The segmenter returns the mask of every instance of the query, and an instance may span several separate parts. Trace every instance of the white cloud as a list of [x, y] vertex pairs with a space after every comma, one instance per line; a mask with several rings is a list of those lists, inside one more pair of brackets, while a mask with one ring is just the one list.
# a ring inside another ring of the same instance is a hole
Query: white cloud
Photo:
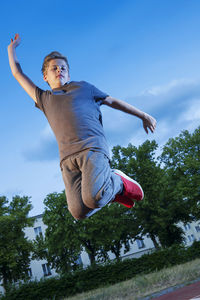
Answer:
[[156, 86], [142, 92], [137, 96], [128, 98], [127, 102], [137, 107], [154, 116], [157, 120], [157, 128], [154, 134], [146, 135], [141, 124], [137, 119], [134, 122], [134, 118], [123, 113], [120, 113], [120, 119], [115, 112], [106, 111], [105, 125], [105, 129], [108, 134], [108, 139], [111, 140], [112, 145], [118, 144], [125, 146], [130, 142], [137, 146], [142, 143], [147, 139], [151, 140], [155, 139], [161, 148], [168, 140], [169, 138], [173, 138], [179, 135], [183, 130], [187, 130], [191, 131], [198, 127], [200, 123], [200, 81], [182, 79], [180, 80], [175, 80], [163, 86]]
[[55, 139], [54, 134], [49, 124], [47, 124], [43, 130], [41, 131], [41, 135], [40, 133], [42, 139]]
[[58, 160], [59, 158], [58, 148], [56, 140], [54, 135], [49, 125], [47, 124], [43, 130], [41, 132], [39, 136], [39, 140], [34, 144], [29, 146], [29, 148], [25, 149], [23, 152], [23, 156], [29, 161], [41, 161]]
[[200, 127], [200, 96], [199, 99], [195, 99], [189, 102], [180, 116], [177, 121], [180, 124], [186, 129], [190, 131], [192, 131], [198, 127], [199, 125]]
[[151, 95], [156, 96], [165, 95], [169, 93], [171, 93], [171, 91], [173, 91], [177, 92], [177, 90], [182, 89], [180, 88], [191, 86], [189, 87], [194, 86], [200, 84], [196, 81], [187, 79], [180, 79], [178, 80], [174, 80], [167, 84], [166, 85], [158, 86], [151, 87], [151, 88], [141, 92], [140, 96], [147, 95]]
[[200, 99], [196, 99], [198, 100], [194, 100], [191, 104], [190, 102], [190, 107], [187, 108], [189, 109], [182, 114], [182, 118], [187, 121], [193, 121], [200, 120]]
[[196, 80], [184, 79], [174, 80], [165, 85], [159, 86], [155, 86], [143, 91], [138, 95], [134, 97], [128, 97], [127, 101], [136, 106], [153, 114], [157, 112], [159, 113], [162, 108], [164, 108], [164, 112], [169, 114], [178, 107], [182, 109], [184, 104], [191, 100], [200, 98], [200, 82]]

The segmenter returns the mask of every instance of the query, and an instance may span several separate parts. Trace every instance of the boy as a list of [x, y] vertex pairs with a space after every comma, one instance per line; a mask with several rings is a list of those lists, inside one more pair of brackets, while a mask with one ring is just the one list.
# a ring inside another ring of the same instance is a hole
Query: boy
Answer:
[[51, 90], [44, 91], [39, 88], [23, 73], [16, 56], [15, 48], [20, 44], [20, 36], [16, 34], [14, 40], [12, 38], [8, 50], [9, 61], [12, 73], [15, 78], [35, 102], [36, 107], [44, 112], [55, 135], [58, 143], [60, 159], [60, 164], [63, 178], [65, 185], [66, 196], [69, 210], [75, 219], [83, 219], [92, 215], [108, 203], [116, 201], [128, 207], [134, 207], [134, 200], [138, 201], [142, 200], [144, 195], [141, 186], [135, 181], [118, 170], [111, 170], [109, 163], [109, 152], [102, 125], [102, 118], [100, 110], [100, 105], [106, 105], [138, 117], [142, 120], [144, 128], [147, 134], [149, 128], [151, 132], [155, 132], [156, 122], [154, 118], [130, 105], [123, 101], [113, 98], [102, 92], [92, 85], [83, 81], [80, 82], [70, 81], [68, 59], [57, 52], [53, 52], [45, 57], [42, 68], [43, 78], [50, 86]]

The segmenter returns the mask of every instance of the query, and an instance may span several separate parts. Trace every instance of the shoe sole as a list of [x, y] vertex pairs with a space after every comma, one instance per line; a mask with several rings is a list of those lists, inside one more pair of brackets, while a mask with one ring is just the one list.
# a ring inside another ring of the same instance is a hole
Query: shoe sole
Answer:
[[[122, 172], [122, 171], [115, 169], [114, 171], [116, 174], [121, 176], [137, 185], [141, 190], [142, 192], [142, 198], [141, 201], [144, 197], [144, 193], [142, 188], [140, 184], [136, 181], [131, 178]], [[134, 200], [136, 199], [131, 199]]]

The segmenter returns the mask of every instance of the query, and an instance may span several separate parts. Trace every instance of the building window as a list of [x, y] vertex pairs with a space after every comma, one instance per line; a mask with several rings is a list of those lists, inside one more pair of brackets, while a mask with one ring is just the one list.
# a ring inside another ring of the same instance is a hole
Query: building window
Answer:
[[42, 230], [40, 225], [39, 227], [35, 227], [34, 230], [36, 237], [42, 235]]
[[187, 245], [187, 242], [185, 238], [183, 241], [183, 244]]
[[32, 276], [32, 271], [30, 267], [27, 271], [27, 274], [30, 279]]
[[143, 240], [136, 239], [138, 240], [136, 240], [137, 244], [139, 250], [140, 249], [145, 248], [145, 245]]
[[195, 240], [195, 238], [193, 234], [189, 235], [188, 234], [188, 238], [189, 242], [191, 242]]
[[199, 226], [195, 226], [196, 231], [199, 232], [200, 232], [200, 226], [198, 225]]
[[50, 268], [48, 264], [42, 264], [42, 268], [43, 270], [44, 276], [50, 276], [52, 274]]
[[185, 230], [189, 230], [191, 228], [190, 225], [191, 224], [187, 224], [184, 226]]
[[83, 264], [81, 256], [79, 254], [79, 258], [76, 260], [76, 264], [80, 265]]

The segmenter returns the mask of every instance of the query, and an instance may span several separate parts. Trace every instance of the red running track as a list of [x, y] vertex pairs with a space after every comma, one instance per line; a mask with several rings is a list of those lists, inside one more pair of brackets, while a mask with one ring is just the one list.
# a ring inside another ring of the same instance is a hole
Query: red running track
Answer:
[[200, 300], [200, 281], [197, 282], [178, 289], [172, 292], [165, 294], [153, 299], [162, 300]]

